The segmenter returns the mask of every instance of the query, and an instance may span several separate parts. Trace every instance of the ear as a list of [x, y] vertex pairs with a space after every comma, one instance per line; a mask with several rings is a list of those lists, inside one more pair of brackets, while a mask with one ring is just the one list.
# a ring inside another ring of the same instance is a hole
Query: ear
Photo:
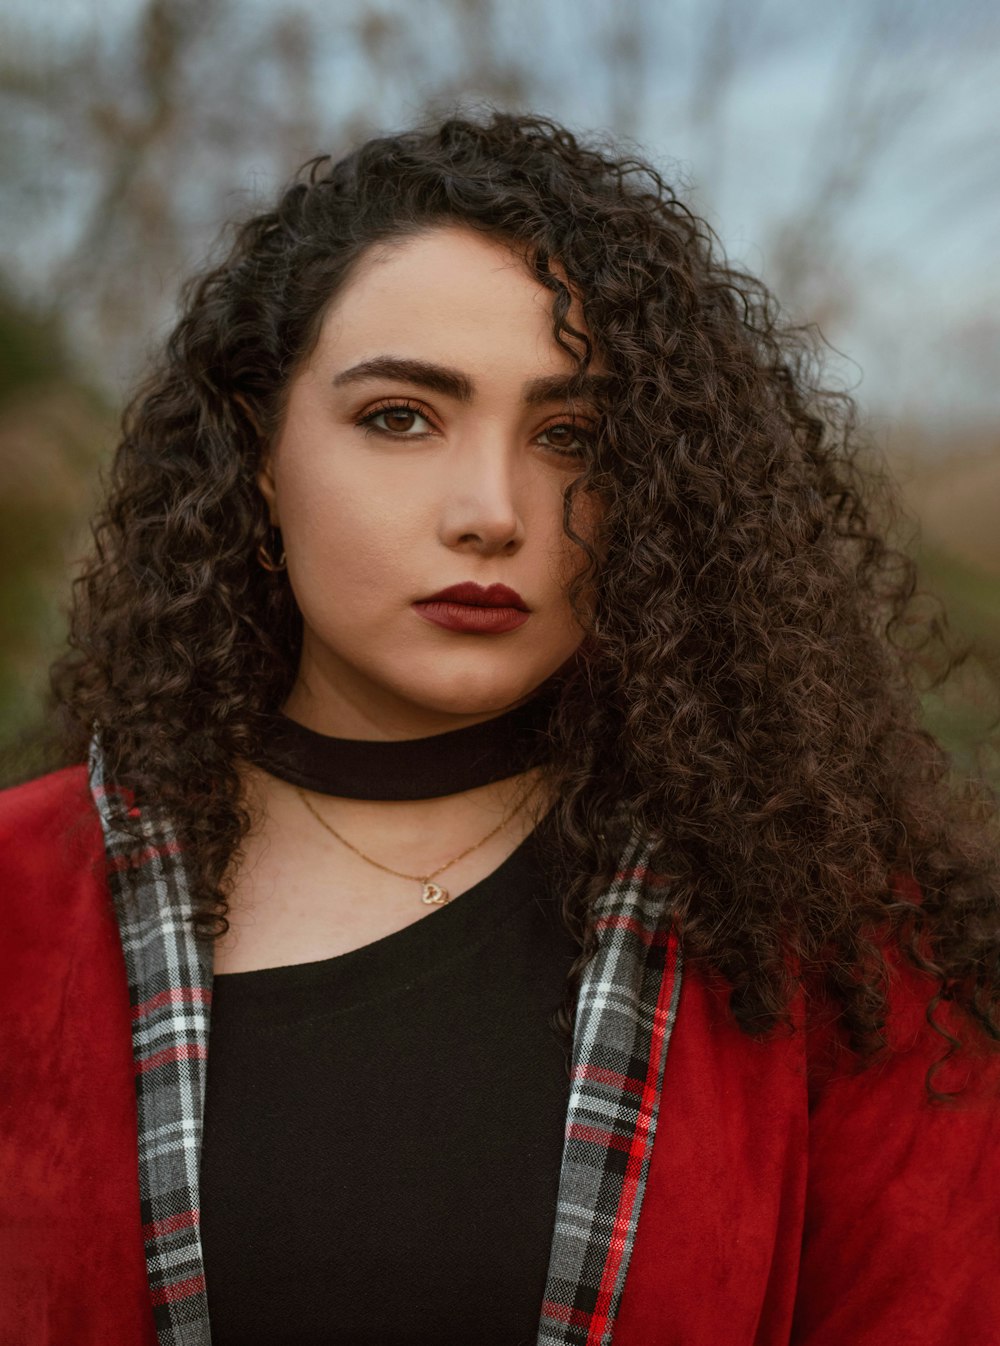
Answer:
[[261, 461], [256, 476], [256, 482], [262, 496], [267, 504], [270, 522], [273, 527], [280, 527], [276, 502], [276, 490], [273, 467], [273, 459], [269, 446], [262, 453]]
[[[276, 503], [276, 492], [274, 480], [271, 447], [265, 443], [262, 450], [259, 468], [256, 477], [258, 488], [268, 506], [270, 522], [273, 527], [278, 527]], [[237, 403], [260, 438], [264, 438], [259, 421], [253, 409], [241, 393], [233, 393], [233, 400]]]

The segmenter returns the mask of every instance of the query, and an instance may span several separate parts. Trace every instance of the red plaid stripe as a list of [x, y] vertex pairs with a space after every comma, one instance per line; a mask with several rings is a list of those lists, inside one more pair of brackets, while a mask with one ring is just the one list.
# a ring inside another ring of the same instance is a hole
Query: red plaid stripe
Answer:
[[[129, 794], [105, 783], [102, 755], [96, 738], [91, 744], [90, 785], [104, 830], [109, 876], [129, 982], [137, 1103], [140, 1206], [151, 1303], [160, 1346], [211, 1346], [199, 1228], [198, 1172], [212, 982], [211, 956], [195, 940], [186, 919], [192, 910], [181, 850], [167, 820], [148, 813], [142, 816], [143, 841], [139, 844], [118, 825], [119, 808], [133, 804]], [[129, 875], [136, 886], [133, 899]]]
[[682, 963], [680, 944], [666, 916], [663, 902], [650, 894], [644, 846], [636, 840], [610, 889], [601, 897], [594, 916], [599, 946], [582, 979], [577, 1012], [572, 1079], [555, 1231], [537, 1346], [609, 1346], [624, 1286], [647, 1180], [667, 1050], [679, 1003]]

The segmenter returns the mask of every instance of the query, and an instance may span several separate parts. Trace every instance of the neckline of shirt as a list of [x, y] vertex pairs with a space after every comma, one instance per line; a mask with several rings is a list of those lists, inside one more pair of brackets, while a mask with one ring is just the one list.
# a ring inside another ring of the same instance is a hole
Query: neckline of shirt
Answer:
[[546, 880], [539, 823], [494, 870], [441, 907], [392, 932], [349, 951], [321, 959], [217, 975], [212, 982], [239, 1015], [257, 1017], [275, 1026], [290, 1018], [297, 1022], [349, 1012], [365, 1003], [380, 1001], [439, 974], [446, 964], [469, 957], [528, 901], [551, 903], [550, 917], [558, 923], [554, 896]]

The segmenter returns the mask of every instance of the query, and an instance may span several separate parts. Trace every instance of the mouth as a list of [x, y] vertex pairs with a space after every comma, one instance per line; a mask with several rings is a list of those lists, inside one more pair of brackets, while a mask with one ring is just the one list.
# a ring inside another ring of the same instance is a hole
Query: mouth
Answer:
[[500, 608], [517, 610], [528, 613], [530, 609], [518, 592], [505, 585], [497, 583], [484, 587], [474, 582], [464, 582], [446, 588], [425, 599], [418, 600], [418, 603], [446, 603], [481, 608]]
[[517, 592], [502, 584], [495, 584], [485, 588], [470, 581], [449, 587], [426, 599], [413, 603], [414, 610], [422, 617], [433, 624], [448, 630], [473, 634], [499, 634], [515, 630], [526, 622], [530, 615], [530, 609]]

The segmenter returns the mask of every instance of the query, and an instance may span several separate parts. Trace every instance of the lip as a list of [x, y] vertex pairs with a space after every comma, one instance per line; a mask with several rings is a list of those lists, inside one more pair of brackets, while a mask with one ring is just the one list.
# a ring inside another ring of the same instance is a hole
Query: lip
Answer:
[[447, 602], [480, 607], [494, 607], [513, 608], [528, 612], [528, 606], [518, 592], [498, 582], [485, 587], [474, 582], [468, 581], [447, 587], [418, 602]]
[[454, 631], [479, 634], [498, 634], [515, 630], [529, 620], [530, 610], [517, 592], [502, 584], [494, 584], [486, 588], [473, 582], [465, 582], [445, 588], [427, 599], [417, 601], [413, 605], [415, 611], [426, 620], [442, 628]]

